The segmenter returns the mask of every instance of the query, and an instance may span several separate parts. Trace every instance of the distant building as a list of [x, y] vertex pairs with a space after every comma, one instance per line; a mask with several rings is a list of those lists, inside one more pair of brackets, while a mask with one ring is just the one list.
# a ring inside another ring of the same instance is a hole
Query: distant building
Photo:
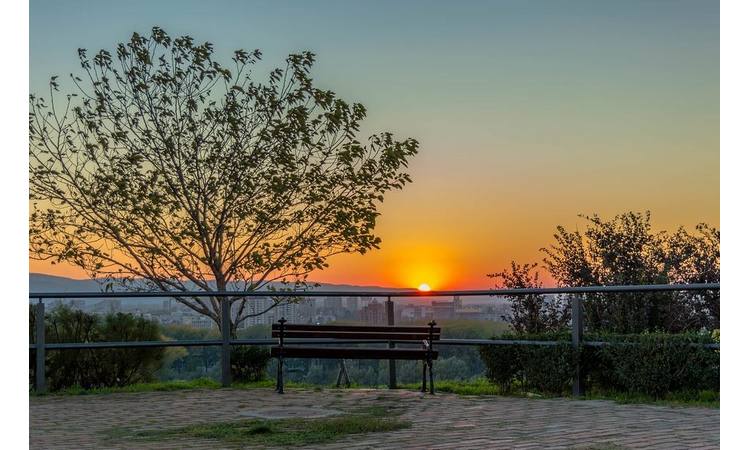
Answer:
[[290, 323], [300, 323], [299, 311], [297, 303], [282, 303], [278, 305], [273, 309], [275, 317], [274, 323], [283, 317], [283, 318]]
[[[270, 323], [274, 321], [274, 318], [272, 314], [261, 314], [272, 305], [273, 301], [267, 297], [248, 297], [244, 309], [243, 315], [249, 315], [249, 317], [243, 321], [243, 326], [248, 327], [254, 325], [258, 325]], [[235, 304], [239, 305], [239, 302]]]
[[343, 301], [342, 297], [327, 297], [324, 303], [326, 308], [334, 309], [335, 310], [339, 310], [343, 308]]
[[448, 302], [432, 301], [431, 305], [432, 307], [432, 317], [434, 320], [438, 320], [453, 319], [455, 310], [454, 302]]
[[297, 305], [297, 309], [298, 319], [299, 323], [313, 323], [313, 319], [315, 315], [315, 302], [308, 298], [303, 298]]
[[207, 316], [200, 314], [192, 314], [190, 315], [183, 316], [183, 323], [191, 326], [196, 328], [209, 329], [214, 328], [215, 324], [212, 319]]
[[399, 318], [399, 322], [413, 322], [424, 321], [429, 315], [427, 312], [427, 308], [425, 305], [411, 304], [413, 305], [404, 306], [399, 308], [397, 304], [397, 317]]
[[345, 306], [347, 310], [351, 312], [355, 312], [359, 310], [360, 297], [347, 297], [345, 300]]
[[386, 324], [387, 322], [386, 308], [384, 303], [377, 302], [373, 302], [360, 309], [359, 314], [359, 320], [366, 323], [371, 325]]

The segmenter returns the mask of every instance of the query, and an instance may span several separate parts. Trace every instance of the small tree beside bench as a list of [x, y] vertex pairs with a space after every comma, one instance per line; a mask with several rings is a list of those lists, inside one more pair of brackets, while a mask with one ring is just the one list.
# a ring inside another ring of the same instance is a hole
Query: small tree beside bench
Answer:
[[[351, 326], [290, 324], [283, 318], [272, 326], [272, 337], [280, 339], [278, 345], [271, 348], [271, 356], [278, 358], [277, 381], [276, 392], [284, 393], [284, 381], [283, 374], [284, 358], [362, 359], [391, 360], [414, 360], [423, 361], [422, 392], [426, 392], [428, 371], [429, 373], [430, 394], [434, 394], [433, 362], [439, 355], [433, 348], [434, 342], [440, 339], [440, 329], [433, 320], [426, 326]], [[407, 341], [420, 344], [420, 348], [347, 347], [331, 346], [313, 346], [305, 344], [305, 340], [331, 340], [332, 345], [339, 341], [346, 344], [363, 344], [387, 341]]]

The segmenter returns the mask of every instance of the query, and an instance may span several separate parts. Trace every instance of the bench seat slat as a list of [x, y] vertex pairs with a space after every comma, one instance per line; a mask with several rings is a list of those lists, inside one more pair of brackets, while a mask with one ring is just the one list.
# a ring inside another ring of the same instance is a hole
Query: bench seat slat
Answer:
[[[347, 332], [377, 332], [420, 333], [428, 334], [430, 327], [420, 326], [358, 326], [320, 325], [298, 324], [284, 324], [284, 331], [324, 331]], [[272, 325], [272, 330], [276, 331], [280, 329], [280, 325], [276, 323]], [[433, 333], [437, 335], [442, 330], [438, 327], [433, 327]]]
[[[284, 329], [284, 338], [327, 338], [357, 340], [355, 339], [372, 340], [386, 339], [395, 340], [407, 340], [422, 341], [428, 339], [429, 334], [419, 333], [408, 333], [390, 332], [386, 333], [360, 332], [315, 331], [288, 331]], [[272, 331], [272, 337], [277, 338], [281, 335], [279, 331]], [[439, 340], [439, 335], [433, 334], [433, 340]]]
[[[418, 360], [425, 359], [427, 354], [426, 350], [412, 349], [366, 348], [336, 347], [285, 346], [283, 348], [283, 356], [286, 358], [310, 358], [333, 359], [383, 359], [406, 360]], [[277, 346], [271, 348], [271, 357], [279, 357], [281, 349]], [[432, 359], [437, 359], [439, 353], [432, 350]]]

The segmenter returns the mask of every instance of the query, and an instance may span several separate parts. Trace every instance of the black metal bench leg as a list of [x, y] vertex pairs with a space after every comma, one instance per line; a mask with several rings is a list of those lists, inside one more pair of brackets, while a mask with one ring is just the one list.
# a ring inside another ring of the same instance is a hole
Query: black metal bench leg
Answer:
[[340, 388], [343, 375], [342, 376], [343, 369], [341, 365], [341, 361], [339, 361], [339, 370], [336, 383], [336, 388]]
[[347, 369], [345, 363], [345, 362], [342, 358], [339, 362], [339, 370], [336, 384], [336, 388], [340, 388], [343, 380], [345, 387], [349, 388], [351, 384]]
[[421, 392], [426, 392], [426, 387], [427, 369], [427, 365], [426, 361], [423, 361], [423, 365], [422, 382]]
[[351, 387], [351, 381], [349, 377], [347, 368], [344, 360], [341, 361], [343, 372], [345, 386], [348, 388]]
[[283, 387], [284, 383], [283, 376], [283, 358], [279, 357], [278, 361], [277, 376], [277, 387], [276, 392], [280, 394], [284, 393]]
[[432, 361], [429, 361], [428, 366], [429, 364], [429, 372], [430, 390], [430, 394], [434, 395], [435, 394], [434, 387], [433, 370], [433, 366]]

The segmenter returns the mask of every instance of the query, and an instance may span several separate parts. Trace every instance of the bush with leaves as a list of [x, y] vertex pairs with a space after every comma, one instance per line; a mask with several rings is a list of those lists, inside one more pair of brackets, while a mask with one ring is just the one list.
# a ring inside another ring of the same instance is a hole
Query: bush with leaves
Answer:
[[[46, 359], [46, 376], [48, 388], [52, 391], [74, 386], [86, 388], [114, 387], [143, 382], [153, 381], [155, 372], [160, 368], [165, 355], [164, 348], [130, 348], [126, 349], [87, 349], [47, 350]], [[118, 313], [101, 317], [62, 306], [45, 315], [45, 335], [47, 343], [104, 342], [135, 341], [153, 341], [161, 339], [158, 324], [130, 314]], [[33, 342], [36, 317], [34, 308], [30, 308], [30, 334]], [[35, 357], [30, 360], [30, 381], [33, 380], [35, 369]]]
[[[562, 394], [570, 388], [575, 371], [578, 354], [570, 345], [563, 343], [558, 345], [527, 345], [515, 344], [484, 346], [480, 347], [480, 355], [486, 367], [486, 375], [489, 380], [497, 384], [502, 391], [509, 392], [517, 382], [522, 389], [552, 394]], [[564, 333], [546, 334], [542, 335], [509, 333], [502, 336], [504, 340], [571, 341]]]
[[[589, 286], [655, 284], [718, 283], [720, 279], [720, 231], [705, 224], [697, 224], [694, 234], [681, 227], [673, 233], [652, 230], [650, 213], [627, 212], [608, 220], [597, 216], [582, 216], [587, 222], [585, 231], [570, 231], [561, 226], [557, 227], [553, 244], [542, 249], [544, 255], [544, 267], [558, 285], [574, 287]], [[690, 331], [711, 330], [719, 328], [720, 310], [720, 296], [718, 291], [685, 292], [600, 293], [584, 295], [585, 325], [591, 330], [625, 333], [640, 333], [646, 331], [664, 331], [675, 333]], [[568, 299], [563, 296], [524, 295], [510, 298], [513, 314], [509, 320], [517, 332], [535, 333], [565, 329], [571, 319]], [[499, 279], [498, 288], [541, 288], [539, 273], [535, 271], [537, 264], [519, 264], [512, 260], [510, 269], [488, 276]]]
[[[627, 212], [606, 220], [597, 215], [582, 216], [587, 222], [585, 232], [570, 231], [558, 225], [554, 244], [542, 249], [546, 256], [544, 260], [545, 267], [560, 286], [589, 286], [720, 282], [720, 231], [705, 224], [697, 224], [694, 235], [681, 227], [672, 234], [652, 229], [650, 212]], [[719, 292], [682, 293], [651, 292], [644, 293], [590, 294], [584, 304], [586, 323], [591, 329], [621, 333], [640, 333], [644, 331], [666, 331], [675, 333], [684, 331], [711, 330], [719, 327]]]
[[509, 340], [557, 341], [563, 343], [555, 346], [513, 344], [485, 346], [480, 349], [480, 355], [487, 368], [486, 377], [507, 392], [517, 385], [526, 390], [549, 394], [562, 394], [570, 391], [576, 363], [580, 360], [587, 388], [603, 392], [617, 392], [646, 395], [657, 398], [664, 398], [668, 393], [719, 391], [719, 351], [701, 346], [715, 342], [710, 334], [690, 333], [674, 335], [662, 333], [650, 333], [625, 335], [611, 334], [585, 335], [586, 340], [610, 343], [599, 347], [585, 347], [579, 354], [569, 345], [570, 333], [545, 333], [534, 335], [505, 334], [500, 339]]
[[506, 393], [512, 390], [514, 381], [518, 380], [521, 376], [523, 357], [522, 353], [523, 347], [519, 345], [495, 345], [480, 347], [479, 353], [486, 367], [486, 377], [491, 381], [499, 386], [501, 391]]
[[592, 336], [591, 339], [607, 342], [625, 342], [625, 345], [606, 345], [601, 348], [589, 350], [590, 357], [586, 364], [589, 382], [592, 387], [605, 391], [611, 390], [630, 393], [643, 394], [659, 398], [669, 393], [690, 391], [695, 392], [706, 390], [719, 391], [720, 359], [718, 350], [705, 348], [700, 345], [713, 343], [711, 336], [707, 334], [690, 333], [675, 335], [660, 333], [645, 333], [638, 335], [608, 335]]
[[243, 345], [241, 346], [233, 346], [231, 352], [230, 361], [231, 359], [231, 371], [232, 381], [239, 382], [253, 382], [263, 380], [268, 362], [271, 358], [269, 349], [257, 346]]

